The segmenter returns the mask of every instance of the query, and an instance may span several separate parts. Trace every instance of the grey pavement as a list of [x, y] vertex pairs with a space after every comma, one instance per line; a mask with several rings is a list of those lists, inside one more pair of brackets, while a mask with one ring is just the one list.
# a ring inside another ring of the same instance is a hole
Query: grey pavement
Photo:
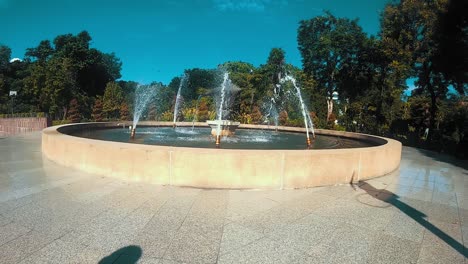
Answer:
[[0, 263], [405, 263], [464, 263], [467, 253], [466, 244], [468, 240], [468, 172], [465, 163], [440, 154], [404, 147], [400, 169], [388, 175], [357, 184], [294, 190], [263, 191], [255, 190], [213, 190], [162, 186], [123, 181], [118, 179], [89, 174], [57, 165], [41, 156], [41, 133], [32, 133], [13, 137], [0, 138]]

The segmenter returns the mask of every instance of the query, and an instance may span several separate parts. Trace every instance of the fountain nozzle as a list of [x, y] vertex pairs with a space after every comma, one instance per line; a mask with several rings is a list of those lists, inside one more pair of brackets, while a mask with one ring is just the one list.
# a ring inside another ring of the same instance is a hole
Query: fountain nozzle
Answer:
[[309, 137], [307, 137], [306, 144], [307, 142], [307, 147], [310, 148], [311, 146], [311, 141]]
[[176, 123], [174, 121], [173, 126], [174, 130], [176, 127]]
[[221, 147], [220, 146], [220, 135], [217, 135], [216, 138], [216, 143], [215, 143], [217, 148]]
[[136, 128], [131, 128], [130, 138], [133, 139], [134, 139], [136, 130]]

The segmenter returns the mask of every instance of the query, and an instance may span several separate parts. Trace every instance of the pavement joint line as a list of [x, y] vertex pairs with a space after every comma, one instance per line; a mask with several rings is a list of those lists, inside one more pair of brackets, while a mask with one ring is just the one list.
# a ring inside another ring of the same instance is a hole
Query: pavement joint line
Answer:
[[173, 234], [169, 242], [167, 247], [164, 251], [162, 255], [163, 259], [166, 256], [167, 252], [170, 248], [171, 247], [176, 235], [182, 227], [193, 208], [193, 206], [198, 199], [201, 199], [198, 197], [202, 194], [200, 193], [204, 190], [199, 191], [196, 196], [193, 200], [190, 206], [189, 210], [187, 210], [187, 214], [185, 215], [184, 219], [181, 223], [177, 229], [175, 234]]

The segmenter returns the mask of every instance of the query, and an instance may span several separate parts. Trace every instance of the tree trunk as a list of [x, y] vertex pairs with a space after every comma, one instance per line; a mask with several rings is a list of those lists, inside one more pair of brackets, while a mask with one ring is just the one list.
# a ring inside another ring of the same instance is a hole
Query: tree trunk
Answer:
[[435, 126], [435, 119], [437, 111], [437, 97], [433, 88], [429, 83], [428, 88], [431, 98], [430, 116], [429, 129], [428, 138], [429, 142], [432, 141], [433, 134]]
[[327, 99], [327, 122], [330, 121], [330, 118], [333, 111], [333, 94], [334, 88], [333, 90], [334, 81], [335, 71], [332, 71], [331, 78], [331, 79], [328, 85], [329, 86], [328, 89], [329, 96]]
[[330, 118], [333, 111], [333, 99], [334, 98], [331, 97], [327, 98], [327, 122], [330, 121]]
[[63, 107], [63, 120], [66, 120], [67, 115], [68, 111], [68, 108], [67, 107]]

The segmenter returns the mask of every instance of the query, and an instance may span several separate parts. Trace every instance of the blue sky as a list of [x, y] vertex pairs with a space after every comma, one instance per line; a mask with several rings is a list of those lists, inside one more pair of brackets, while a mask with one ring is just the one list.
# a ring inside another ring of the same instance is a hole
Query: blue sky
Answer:
[[12, 57], [23, 57], [26, 48], [37, 46], [40, 41], [46, 39], [53, 40], [58, 34], [77, 33], [86, 29], [92, 36], [92, 46], [104, 52], [114, 52], [123, 62], [122, 79], [147, 83], [153, 81], [161, 81], [166, 84], [174, 77], [182, 74], [184, 69], [196, 67], [203, 68], [213, 68], [226, 61], [244, 61], [252, 63], [257, 66], [265, 62], [271, 48], [280, 47], [286, 51], [287, 61], [297, 66], [301, 66], [301, 60], [296, 41], [298, 22], [322, 14], [324, 10], [329, 10], [337, 17], [359, 18], [360, 24], [367, 33], [376, 34], [379, 27], [379, 15], [387, 1], [379, 0], [232, 0], [182, 0], [178, 1], [124, 0], [0, 0], [0, 43], [9, 46], [12, 50]]

